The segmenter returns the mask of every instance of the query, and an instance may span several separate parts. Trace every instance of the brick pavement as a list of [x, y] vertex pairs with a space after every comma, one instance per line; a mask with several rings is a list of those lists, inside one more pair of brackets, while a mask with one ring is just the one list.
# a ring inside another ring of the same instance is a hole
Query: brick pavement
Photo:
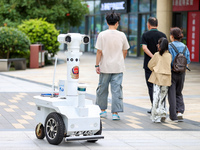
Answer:
[[[200, 91], [198, 90], [200, 86], [200, 65], [195, 63], [191, 65], [192, 72], [187, 73], [184, 91], [184, 96], [186, 107], [186, 111], [184, 115], [185, 121], [181, 123], [169, 123], [155, 124], [150, 121], [149, 116], [146, 112], [149, 107], [149, 103], [142, 67], [142, 59], [127, 58], [126, 61], [126, 66], [127, 70], [124, 76], [124, 80], [123, 84], [124, 88], [124, 104], [125, 112], [120, 114], [121, 120], [119, 121], [111, 121], [110, 106], [109, 103], [108, 115], [108, 119], [102, 119], [103, 123], [103, 133], [106, 139], [100, 140], [95, 144], [90, 144], [85, 142], [63, 143], [57, 147], [50, 145], [45, 141], [37, 140], [34, 134], [35, 125], [38, 123], [35, 120], [35, 106], [33, 96], [39, 94], [43, 91], [45, 92], [51, 90], [52, 75], [53, 71], [53, 66], [36, 69], [28, 69], [24, 71], [0, 72], [0, 133], [4, 133], [0, 137], [0, 147], [2, 148], [11, 149], [15, 147], [8, 144], [10, 140], [16, 148], [23, 149], [19, 143], [21, 142], [25, 149], [30, 146], [33, 145], [32, 149], [61, 149], [66, 147], [70, 149], [123, 149], [158, 149], [162, 147], [162, 149], [179, 149], [186, 148], [196, 149], [200, 148], [200, 138], [200, 114], [199, 110], [200, 106]], [[87, 97], [93, 100], [95, 99], [95, 91], [98, 81], [98, 75], [95, 74], [94, 67], [95, 57], [93, 54], [85, 54], [81, 57], [80, 76], [80, 82], [84, 82], [90, 85], [87, 90]], [[56, 80], [65, 78], [66, 64], [61, 64], [57, 66]], [[20, 138], [24, 139], [29, 138], [28, 143], [19, 140], [16, 135], [12, 135], [13, 130], [17, 134], [21, 134]], [[6, 137], [4, 140], [3, 135]]]

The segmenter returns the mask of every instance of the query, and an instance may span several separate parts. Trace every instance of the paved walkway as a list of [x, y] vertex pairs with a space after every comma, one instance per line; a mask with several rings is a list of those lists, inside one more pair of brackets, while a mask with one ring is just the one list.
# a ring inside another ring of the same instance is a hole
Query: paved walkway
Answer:
[[[70, 142], [63, 142], [57, 146], [51, 145], [45, 140], [38, 140], [35, 136], [34, 130], [37, 123], [35, 120], [35, 105], [33, 96], [38, 95], [43, 92], [50, 92], [53, 78], [54, 65], [36, 69], [30, 69], [18, 71], [0, 72], [0, 148], [4, 149], [73, 149], [134, 149], [191, 149], [200, 149], [200, 93], [199, 89], [200, 85], [200, 64], [196, 63], [190, 64], [191, 72], [187, 72], [185, 86], [183, 91], [186, 108], [184, 116], [185, 120], [181, 123], [164, 123], [158, 124], [152, 123], [146, 111], [150, 108], [150, 102], [148, 98], [146, 85], [144, 79], [144, 73], [142, 67], [143, 58], [126, 58], [126, 66], [127, 70], [124, 74], [123, 86], [124, 94], [124, 113], [120, 113], [121, 121], [111, 121], [111, 113], [109, 113], [107, 119], [102, 119], [103, 125], [103, 134], [106, 138], [95, 143], [88, 143], [84, 141]], [[88, 83], [87, 94], [87, 98], [95, 101], [95, 92], [98, 82], [98, 76], [95, 72], [94, 63], [95, 65], [95, 55], [93, 54], [86, 53], [81, 57], [80, 72], [80, 82]], [[59, 79], [66, 79], [66, 63], [62, 64], [59, 64], [56, 69], [56, 85]], [[65, 59], [64, 53], [59, 53], [58, 58], [61, 59]], [[110, 103], [108, 111], [110, 112]]]

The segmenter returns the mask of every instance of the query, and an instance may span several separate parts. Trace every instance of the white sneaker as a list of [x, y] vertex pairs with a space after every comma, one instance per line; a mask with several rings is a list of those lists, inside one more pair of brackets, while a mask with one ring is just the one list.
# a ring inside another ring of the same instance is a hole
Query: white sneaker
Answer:
[[183, 114], [181, 113], [177, 113], [177, 117], [179, 122], [183, 122]]
[[113, 120], [120, 120], [120, 118], [118, 114], [113, 114], [112, 117]]
[[183, 119], [183, 114], [181, 113], [177, 113], [178, 120], [179, 119]]
[[101, 119], [102, 118], [106, 118], [107, 116], [107, 112], [106, 111], [102, 111], [100, 114]]
[[160, 123], [161, 122], [161, 118], [160, 117], [155, 120], [154, 119], [154, 123]]

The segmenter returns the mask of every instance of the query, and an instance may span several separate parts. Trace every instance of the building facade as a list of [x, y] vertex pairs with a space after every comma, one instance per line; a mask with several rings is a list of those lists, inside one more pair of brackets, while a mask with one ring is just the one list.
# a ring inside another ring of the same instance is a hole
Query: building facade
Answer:
[[183, 30], [184, 37], [183, 41], [186, 45], [187, 43], [188, 48], [190, 51], [190, 57], [192, 62], [200, 62], [200, 52], [199, 54], [200, 46], [200, 37], [199, 39], [200, 33], [200, 0], [174, 0], [173, 3], [173, 24], [171, 25], [181, 27]]
[[85, 49], [86, 52], [96, 52], [95, 48], [94, 48], [99, 31], [100, 32], [108, 28], [105, 18], [105, 14], [112, 9], [121, 14], [121, 19], [120, 24], [118, 29], [126, 34], [128, 40], [131, 47], [128, 51], [128, 56], [132, 57], [136, 57], [143, 56], [144, 53], [140, 45], [141, 40], [141, 36], [147, 29], [147, 19], [151, 16], [157, 17], [158, 19], [159, 28], [158, 29], [165, 33], [169, 38], [169, 32], [170, 28], [174, 26], [182, 28], [183, 30], [184, 37], [182, 41], [187, 45], [190, 51], [191, 55], [191, 60], [195, 62], [200, 62], [199, 56], [200, 57], [199, 49], [200, 37], [199, 39], [200, 31], [200, 0], [85, 0], [88, 6], [90, 13], [84, 17], [85, 19], [80, 27], [71, 29], [71, 32], [78, 32], [89, 35], [91, 39], [90, 45], [86, 46]]

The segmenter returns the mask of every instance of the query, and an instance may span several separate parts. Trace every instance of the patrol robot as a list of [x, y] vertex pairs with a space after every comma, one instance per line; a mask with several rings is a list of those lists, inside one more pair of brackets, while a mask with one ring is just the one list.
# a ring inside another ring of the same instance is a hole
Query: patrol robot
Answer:
[[64, 138], [66, 142], [67, 141], [80, 140], [86, 140], [90, 142], [95, 142], [99, 139], [103, 139], [105, 137], [101, 135], [102, 131], [102, 125], [99, 114], [100, 110], [99, 106], [94, 105], [92, 101], [85, 98], [86, 88], [86, 84], [78, 84], [79, 76], [79, 68], [80, 56], [83, 54], [80, 51], [80, 44], [88, 44], [90, 40], [89, 36], [76, 33], [70, 33], [66, 34], [60, 34], [56, 39], [61, 43], [66, 43], [68, 47], [67, 56], [67, 80], [61, 81], [59, 83], [59, 94], [56, 98], [56, 94], [52, 92], [51, 96], [47, 97], [43, 95], [38, 96], [34, 96], [37, 110], [36, 111], [36, 118], [38, 123], [35, 129], [35, 134], [38, 139], [42, 139], [46, 136], [47, 141], [51, 144], [57, 145], [61, 143]]

